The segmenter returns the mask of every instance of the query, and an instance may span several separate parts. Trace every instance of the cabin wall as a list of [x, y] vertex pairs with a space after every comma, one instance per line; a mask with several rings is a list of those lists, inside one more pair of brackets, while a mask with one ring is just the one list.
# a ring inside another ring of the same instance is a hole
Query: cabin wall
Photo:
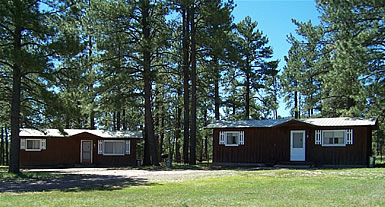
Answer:
[[30, 151], [20, 150], [20, 164], [22, 167], [45, 166], [72, 166], [80, 164], [81, 148], [81, 140], [92, 140], [92, 164], [100, 166], [121, 166], [136, 165], [136, 139], [130, 139], [130, 155], [118, 156], [114, 156], [98, 155], [98, 140], [111, 140], [109, 139], [102, 139], [99, 137], [89, 134], [80, 134], [70, 137], [20, 137], [23, 139], [46, 139], [46, 150], [38, 151]]
[[318, 164], [323, 165], [368, 165], [368, 159], [371, 154], [371, 127], [323, 127], [318, 129], [324, 130], [331, 129], [353, 129], [353, 144], [344, 146], [329, 146], [315, 145], [314, 131], [310, 135], [312, 142], [307, 145], [307, 148], [310, 153], [307, 154], [309, 160]]
[[[274, 162], [278, 160], [288, 160], [290, 155], [289, 154], [290, 150], [289, 145], [290, 140], [284, 139], [284, 137], [288, 136], [286, 131], [281, 129], [265, 128], [253, 128], [237, 129], [234, 128], [230, 129], [214, 129], [213, 146], [213, 162], [220, 163], [267, 163]], [[219, 143], [219, 133], [221, 130], [226, 131], [238, 131], [243, 130], [245, 134], [244, 137], [244, 145], [236, 146], [226, 146]]]
[[[312, 162], [318, 165], [368, 165], [368, 157], [371, 156], [371, 136], [372, 134], [371, 127], [314, 127], [299, 123], [292, 123], [281, 127], [269, 128], [242, 128], [214, 129], [213, 134], [213, 163], [257, 163], [274, 164], [280, 162], [285, 162], [290, 161], [290, 130], [305, 130], [306, 134], [305, 139], [305, 157], [307, 162]], [[320, 130], [334, 129], [353, 129], [353, 145], [339, 146], [324, 146], [315, 144], [315, 130]], [[219, 143], [219, 131], [240, 131], [242, 130], [245, 134], [244, 139], [244, 145], [236, 146], [226, 146]]]

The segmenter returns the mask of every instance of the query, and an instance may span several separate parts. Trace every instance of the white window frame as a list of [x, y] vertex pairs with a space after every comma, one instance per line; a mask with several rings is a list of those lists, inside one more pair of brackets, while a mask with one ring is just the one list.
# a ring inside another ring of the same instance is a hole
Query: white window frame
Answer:
[[[125, 140], [103, 140], [103, 155], [110, 156], [124, 156], [126, 151], [126, 145]], [[114, 154], [106, 153], [105, 151], [105, 147], [106, 145], [104, 144], [109, 142], [119, 142], [123, 144], [123, 153], [121, 154]]]
[[[42, 151], [43, 147], [42, 149], [42, 139], [25, 139], [25, 151]], [[37, 149], [28, 149], [28, 145], [27, 142], [30, 141], [39, 141], [39, 148]]]
[[[227, 146], [238, 146], [242, 144], [244, 144], [240, 142], [242, 141], [241, 139], [241, 133], [242, 135], [243, 131], [225, 131], [224, 134], [224, 145]], [[235, 134], [236, 132], [238, 139], [238, 144], [228, 144], [227, 142], [228, 138], [227, 140], [227, 135], [231, 133], [231, 134]]]
[[[322, 142], [321, 140], [322, 146], [346, 146], [346, 131], [344, 130], [322, 130]], [[343, 132], [344, 136], [343, 137], [344, 143], [342, 144], [324, 144], [324, 140], [325, 138], [324, 133], [327, 132], [332, 132], [330, 131], [337, 132], [335, 131], [342, 132]]]

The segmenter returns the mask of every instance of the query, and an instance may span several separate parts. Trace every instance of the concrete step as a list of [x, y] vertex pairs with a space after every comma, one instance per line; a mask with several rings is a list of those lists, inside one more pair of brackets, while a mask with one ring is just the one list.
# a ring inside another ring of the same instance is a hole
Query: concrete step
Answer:
[[287, 162], [279, 162], [273, 167], [282, 168], [299, 169], [308, 169], [313, 167], [314, 165], [314, 163], [313, 162], [299, 161], [289, 161]]
[[77, 168], [91, 168], [97, 166], [94, 164], [75, 164], [74, 167]]
[[312, 165], [286, 165], [278, 164], [273, 166], [276, 168], [281, 168], [296, 169], [308, 169], [312, 168]]

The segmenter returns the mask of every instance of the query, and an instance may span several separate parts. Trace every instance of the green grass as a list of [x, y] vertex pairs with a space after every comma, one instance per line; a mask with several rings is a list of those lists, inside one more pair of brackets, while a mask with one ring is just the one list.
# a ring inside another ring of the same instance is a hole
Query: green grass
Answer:
[[60, 191], [17, 193], [0, 193], [0, 206], [120, 206], [385, 206], [385, 168], [362, 168], [360, 169], [333, 169], [311, 170], [272, 170], [250, 171], [228, 171], [230, 176], [190, 180], [178, 182], [151, 183], [151, 185], [126, 186], [125, 188], [111, 191], [101, 190], [66, 192]]
[[379, 165], [384, 166], [385, 164], [385, 156], [380, 157], [382, 156], [376, 156], [376, 162], [375, 160], [376, 165]]

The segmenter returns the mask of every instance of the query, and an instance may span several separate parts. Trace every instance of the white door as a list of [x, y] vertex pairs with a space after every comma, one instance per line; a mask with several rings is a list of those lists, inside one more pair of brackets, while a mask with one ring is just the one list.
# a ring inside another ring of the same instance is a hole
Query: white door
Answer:
[[305, 161], [305, 131], [303, 130], [294, 130], [289, 134], [291, 134], [290, 149], [290, 160], [293, 161]]
[[91, 164], [92, 162], [92, 140], [81, 140], [81, 163], [86, 164]]

